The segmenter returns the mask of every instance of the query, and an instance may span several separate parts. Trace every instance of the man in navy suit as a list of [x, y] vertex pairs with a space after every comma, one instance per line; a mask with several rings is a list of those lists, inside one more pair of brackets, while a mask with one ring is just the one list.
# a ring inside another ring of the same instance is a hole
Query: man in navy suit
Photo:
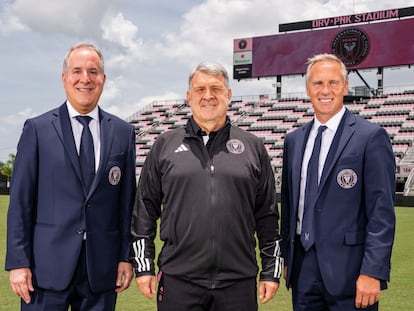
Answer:
[[[382, 128], [355, 115], [344, 107], [343, 98], [347, 93], [348, 83], [347, 71], [342, 61], [332, 54], [320, 54], [309, 59], [306, 77], [306, 89], [314, 110], [315, 119], [285, 136], [281, 198], [282, 209], [281, 214], [282, 256], [285, 260], [285, 275], [287, 286], [292, 289], [293, 310], [351, 310], [362, 308], [369, 310], [378, 310], [378, 302], [381, 289], [385, 289], [390, 276], [390, 262], [395, 230], [394, 196], [395, 192], [395, 159], [387, 132]], [[308, 167], [319, 125], [324, 126], [319, 156], [315, 163], [318, 171], [310, 177], [315, 177], [316, 188], [313, 192], [307, 184]]]
[[[18, 144], [12, 179], [9, 210], [8, 209], [6, 270], [10, 270], [10, 283], [14, 292], [22, 298], [21, 310], [68, 310], [69, 306], [74, 310], [115, 310], [116, 294], [129, 287], [132, 277], [132, 267], [129, 260], [130, 226], [133, 201], [136, 189], [135, 172], [135, 132], [133, 126], [99, 108], [98, 103], [106, 79], [102, 54], [93, 44], [81, 43], [70, 48], [64, 60], [62, 77], [67, 99], [62, 106], [26, 121]], [[90, 186], [82, 175], [82, 161], [79, 155], [82, 148], [83, 132], [92, 135], [91, 150], [86, 156], [94, 163], [90, 171], [91, 179]], [[89, 119], [88, 130], [78, 120], [79, 116]]]

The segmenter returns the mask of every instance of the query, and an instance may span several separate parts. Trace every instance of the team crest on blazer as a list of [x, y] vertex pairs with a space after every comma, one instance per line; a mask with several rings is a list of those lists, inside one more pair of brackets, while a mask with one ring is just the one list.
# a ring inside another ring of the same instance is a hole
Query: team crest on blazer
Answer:
[[121, 176], [121, 170], [118, 166], [114, 166], [110, 169], [108, 179], [109, 179], [109, 183], [112, 185], [116, 185], [119, 183]]
[[229, 152], [235, 154], [240, 154], [244, 152], [245, 148], [244, 143], [237, 139], [231, 139], [226, 143], [226, 147]]
[[351, 169], [344, 169], [340, 171], [337, 176], [337, 181], [340, 186], [345, 189], [349, 189], [353, 188], [356, 184], [358, 179], [355, 171]]

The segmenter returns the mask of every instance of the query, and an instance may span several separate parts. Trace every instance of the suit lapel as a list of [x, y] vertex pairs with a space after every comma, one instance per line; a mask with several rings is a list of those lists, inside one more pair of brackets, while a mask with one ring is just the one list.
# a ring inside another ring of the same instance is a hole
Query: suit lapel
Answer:
[[347, 144], [354, 133], [353, 125], [355, 122], [355, 116], [347, 110], [346, 110], [336, 133], [330, 149], [327, 156], [322, 174], [319, 189], [319, 193], [323, 188], [326, 181], [337, 161], [344, 149]]
[[58, 135], [61, 140], [65, 150], [72, 164], [81, 184], [83, 185], [81, 172], [80, 167], [79, 159], [76, 148], [75, 144], [71, 125], [67, 108], [66, 103], [65, 103], [58, 108], [58, 113], [52, 123]]
[[313, 121], [309, 122], [300, 129], [298, 133], [298, 137], [295, 140], [294, 144], [295, 144], [293, 152], [292, 171], [292, 181], [295, 183], [292, 188], [292, 192], [293, 190], [292, 196], [294, 199], [293, 205], [296, 210], [298, 208], [300, 192], [300, 185], [302, 164], [304, 152], [306, 145], [308, 137], [309, 137], [310, 131], [313, 125]]
[[99, 108], [100, 132], [100, 142], [101, 146], [99, 166], [97, 172], [93, 181], [89, 192], [88, 197], [92, 194], [98, 185], [100, 180], [106, 176], [102, 176], [105, 172], [106, 163], [107, 163], [111, 148], [113, 137], [114, 132], [112, 123], [109, 115]]

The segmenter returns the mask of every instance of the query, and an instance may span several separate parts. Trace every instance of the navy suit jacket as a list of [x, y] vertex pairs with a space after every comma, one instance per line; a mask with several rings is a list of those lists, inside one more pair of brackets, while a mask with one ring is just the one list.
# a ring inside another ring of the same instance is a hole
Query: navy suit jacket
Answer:
[[[346, 110], [336, 134], [323, 169], [315, 208], [316, 238], [315, 244], [322, 278], [329, 293], [335, 296], [344, 295], [355, 295], [357, 278], [362, 273], [382, 280], [381, 287], [385, 288], [390, 276], [390, 261], [395, 229], [395, 213], [394, 209], [395, 187], [395, 159], [388, 134], [383, 128], [359, 117]], [[282, 254], [288, 269], [286, 284], [290, 284], [298, 208], [302, 160], [307, 140], [313, 121], [311, 121], [285, 137], [283, 160], [281, 199], [281, 214]]]
[[101, 149], [100, 162], [95, 178], [88, 193], [83, 186], [80, 167], [66, 104], [63, 105], [40, 116], [27, 120], [18, 144], [12, 179], [7, 225], [8, 229], [7, 243], [6, 270], [28, 267], [32, 270], [34, 284], [42, 288], [54, 290], [63, 290], [69, 285], [77, 266], [85, 231], [86, 235], [85, 244], [88, 276], [91, 288], [95, 293], [115, 288], [118, 262], [129, 262], [130, 223], [133, 201], [136, 188], [135, 165], [135, 132], [133, 126], [122, 120], [99, 109]]

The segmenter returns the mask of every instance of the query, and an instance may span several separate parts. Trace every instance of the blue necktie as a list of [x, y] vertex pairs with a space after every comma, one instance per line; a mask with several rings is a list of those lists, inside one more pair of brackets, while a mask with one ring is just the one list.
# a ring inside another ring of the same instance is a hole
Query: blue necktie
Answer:
[[318, 129], [318, 133], [315, 139], [313, 150], [308, 164], [306, 186], [305, 190], [304, 211], [302, 221], [301, 241], [303, 246], [306, 251], [314, 244], [315, 240], [314, 233], [315, 231], [314, 227], [314, 223], [315, 203], [318, 190], [318, 186], [319, 182], [318, 177], [319, 155], [320, 154], [322, 133], [328, 127], [321, 125]]
[[80, 163], [84, 184], [87, 190], [89, 190], [95, 174], [95, 158], [93, 140], [92, 135], [89, 128], [89, 123], [92, 118], [88, 116], [76, 116], [76, 118], [83, 126], [83, 131], [82, 131], [80, 148], [79, 157]]

